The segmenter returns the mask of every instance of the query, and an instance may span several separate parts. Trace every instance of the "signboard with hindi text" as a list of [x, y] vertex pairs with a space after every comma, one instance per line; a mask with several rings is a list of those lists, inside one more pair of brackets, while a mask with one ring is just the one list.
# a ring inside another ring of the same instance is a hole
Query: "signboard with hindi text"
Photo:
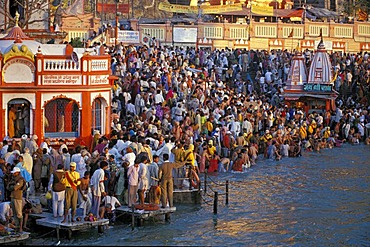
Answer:
[[332, 85], [328, 84], [305, 84], [303, 88], [304, 91], [309, 92], [315, 92], [328, 93], [332, 92]]
[[118, 33], [118, 42], [122, 42], [128, 44], [136, 44], [140, 43], [139, 32], [140, 31], [135, 31], [119, 30]]
[[201, 13], [202, 14], [218, 14], [226, 12], [240, 11], [243, 10], [242, 5], [243, 4], [237, 3], [239, 4], [221, 5], [202, 5], [198, 7], [199, 6], [191, 6], [175, 4], [166, 3], [164, 2], [160, 2], [158, 8], [160, 10], [168, 12], [178, 13], [197, 14]]
[[42, 78], [42, 84], [45, 85], [82, 85], [82, 80], [80, 75], [43, 75]]
[[90, 81], [90, 85], [102, 85], [109, 84], [108, 75], [92, 75], [90, 76], [89, 77]]
[[174, 42], [182, 42], [186, 43], [187, 42], [192, 43], [196, 43], [197, 39], [197, 28], [188, 28], [178, 27], [174, 27], [173, 32], [173, 36]]

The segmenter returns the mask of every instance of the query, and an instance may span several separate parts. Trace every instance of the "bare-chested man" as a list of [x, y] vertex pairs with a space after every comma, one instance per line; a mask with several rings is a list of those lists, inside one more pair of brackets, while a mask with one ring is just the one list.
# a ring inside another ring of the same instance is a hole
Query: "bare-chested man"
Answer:
[[236, 143], [238, 147], [243, 147], [245, 144], [245, 139], [242, 132], [240, 133], [239, 134], [239, 135], [236, 139]]
[[90, 172], [85, 170], [84, 177], [81, 178], [80, 182], [81, 182], [79, 186], [78, 187], [78, 199], [79, 207], [84, 209], [84, 216], [85, 216], [90, 212], [92, 203], [91, 200], [92, 199], [90, 187], [89, 188], [90, 180]]
[[258, 156], [258, 151], [256, 147], [256, 145], [252, 144], [251, 144], [248, 149], [251, 163], [251, 165], [255, 165], [256, 164], [256, 160]]
[[250, 159], [248, 153], [248, 147], [243, 147], [243, 149], [241, 150], [243, 162], [245, 168], [249, 168], [251, 166]]
[[220, 157], [219, 166], [219, 172], [225, 172], [229, 171], [230, 161], [230, 159], [226, 157], [222, 157], [221, 159]]

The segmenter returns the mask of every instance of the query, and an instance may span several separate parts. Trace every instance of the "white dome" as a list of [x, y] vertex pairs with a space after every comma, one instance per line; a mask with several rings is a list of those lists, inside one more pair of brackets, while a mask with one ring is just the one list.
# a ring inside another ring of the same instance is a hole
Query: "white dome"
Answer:
[[291, 64], [291, 66], [289, 70], [288, 77], [286, 83], [287, 89], [297, 89], [302, 88], [303, 84], [307, 83], [307, 72], [306, 67], [304, 63], [305, 59], [301, 52], [297, 52], [293, 58]]
[[330, 84], [332, 79], [332, 67], [329, 56], [326, 51], [323, 41], [321, 41], [318, 46], [318, 48], [312, 60], [309, 73], [308, 79], [308, 83], [325, 84]]

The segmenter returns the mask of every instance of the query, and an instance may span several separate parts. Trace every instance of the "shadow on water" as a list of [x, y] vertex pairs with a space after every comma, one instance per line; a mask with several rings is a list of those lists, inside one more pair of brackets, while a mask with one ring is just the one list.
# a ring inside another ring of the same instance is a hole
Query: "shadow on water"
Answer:
[[[201, 205], [176, 205], [177, 211], [171, 215], [171, 221], [145, 222], [144, 226], [138, 227], [131, 231], [131, 226], [127, 224], [116, 225], [98, 235], [95, 228], [91, 233], [87, 232], [78, 233], [71, 241], [62, 240], [60, 245], [122, 245], [131, 246], [136, 245], [169, 246], [179, 245], [184, 246], [257, 246], [265, 245], [284, 246], [370, 246], [370, 151], [370, 147], [362, 145], [354, 146], [344, 145], [344, 147], [328, 150], [324, 150], [320, 153], [306, 153], [300, 158], [286, 158], [276, 162], [262, 159], [245, 173], [240, 174], [232, 173], [210, 174], [210, 186]], [[219, 192], [218, 214], [214, 216], [212, 195], [214, 191]], [[229, 205], [225, 204], [225, 180], [229, 180]]]

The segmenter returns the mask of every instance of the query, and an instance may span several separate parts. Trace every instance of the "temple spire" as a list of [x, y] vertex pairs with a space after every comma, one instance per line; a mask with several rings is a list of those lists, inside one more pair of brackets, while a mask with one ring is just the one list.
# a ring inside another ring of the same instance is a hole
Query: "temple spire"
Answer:
[[18, 26], [19, 19], [19, 15], [18, 11], [16, 11], [15, 16], [15, 26], [19, 27]]

